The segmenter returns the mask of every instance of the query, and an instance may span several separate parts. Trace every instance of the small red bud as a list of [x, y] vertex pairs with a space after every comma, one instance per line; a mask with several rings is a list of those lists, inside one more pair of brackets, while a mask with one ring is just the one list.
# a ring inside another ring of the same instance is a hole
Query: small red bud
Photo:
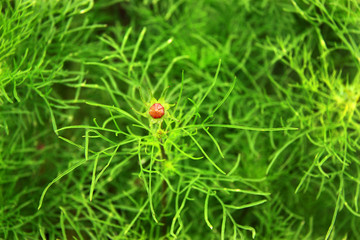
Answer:
[[156, 118], [154, 119], [160, 118], [165, 114], [165, 110], [163, 106], [159, 103], [157, 103], [153, 104], [150, 108], [149, 113], [151, 116], [151, 117]]

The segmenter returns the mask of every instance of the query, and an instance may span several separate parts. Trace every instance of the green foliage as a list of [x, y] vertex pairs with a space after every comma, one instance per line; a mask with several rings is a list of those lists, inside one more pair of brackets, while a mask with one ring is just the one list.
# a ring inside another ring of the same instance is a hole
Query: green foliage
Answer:
[[[360, 163], [359, 159], [360, 113], [358, 108], [360, 96], [360, 1], [284, 0], [279, 1], [213, 0], [74, 1], [36, 0], [2, 0], [0, 7], [0, 239], [327, 239], [359, 239]], [[155, 122], [147, 112], [155, 100], [165, 106], [166, 114]]]

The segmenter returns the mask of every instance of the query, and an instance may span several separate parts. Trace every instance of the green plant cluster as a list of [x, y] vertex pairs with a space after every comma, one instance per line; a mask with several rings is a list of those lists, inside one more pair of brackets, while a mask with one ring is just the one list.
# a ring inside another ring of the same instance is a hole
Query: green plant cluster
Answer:
[[[360, 2], [356, 0], [145, 0], [0, 0], [0, 239], [297, 239], [360, 239], [360, 110]], [[148, 113], [149, 107], [157, 101], [167, 109], [163, 117], [154, 121]]]

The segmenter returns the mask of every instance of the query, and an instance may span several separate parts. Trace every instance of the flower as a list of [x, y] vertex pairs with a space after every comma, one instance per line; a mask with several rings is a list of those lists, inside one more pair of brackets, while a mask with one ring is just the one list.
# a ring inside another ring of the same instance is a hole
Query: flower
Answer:
[[155, 119], [162, 118], [164, 116], [165, 112], [165, 110], [163, 106], [159, 103], [155, 103], [150, 107], [149, 112], [150, 116]]
[[168, 111], [170, 107], [174, 106], [176, 104], [170, 104], [166, 103], [164, 98], [162, 97], [159, 99], [153, 98], [148, 102], [143, 101], [144, 104], [147, 110], [147, 111], [143, 113], [139, 112], [134, 109], [133, 110], [137, 113], [149, 119], [150, 121], [150, 125], [155, 124], [159, 124], [161, 125], [164, 120], [168, 118], [169, 118], [173, 119]]

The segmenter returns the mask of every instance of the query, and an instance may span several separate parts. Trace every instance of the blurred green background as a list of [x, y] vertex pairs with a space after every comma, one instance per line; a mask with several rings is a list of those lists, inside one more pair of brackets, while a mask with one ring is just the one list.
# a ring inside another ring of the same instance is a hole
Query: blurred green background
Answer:
[[[359, 157], [360, 119], [359, 105], [360, 89], [360, 2], [356, 0], [133, 0], [126, 1], [116, 0], [0, 0], [0, 239], [349, 239], [360, 239], [360, 161]], [[171, 118], [164, 120], [162, 132], [138, 112], [148, 112], [145, 102], [150, 102], [152, 96], [176, 105], [169, 110]]]

